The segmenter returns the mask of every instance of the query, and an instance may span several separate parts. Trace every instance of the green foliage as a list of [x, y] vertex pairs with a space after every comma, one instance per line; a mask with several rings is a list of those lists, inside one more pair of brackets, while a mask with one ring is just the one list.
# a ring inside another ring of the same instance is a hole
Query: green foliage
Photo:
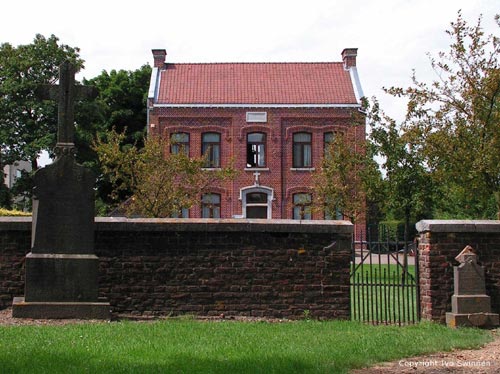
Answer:
[[[500, 214], [500, 37], [492, 35], [485, 35], [481, 26], [481, 18], [472, 26], [468, 25], [459, 11], [456, 21], [451, 23], [451, 27], [447, 32], [452, 40], [449, 51], [439, 53], [437, 57], [431, 57], [431, 65], [438, 78], [430, 83], [420, 82], [414, 72], [412, 86], [406, 89], [393, 87], [387, 90], [391, 95], [407, 97], [408, 103], [406, 133], [432, 173], [432, 177], [440, 187], [442, 198], [439, 210], [444, 214], [450, 213], [477, 218], [482, 218], [488, 215], [484, 210], [489, 204], [492, 197], [496, 199], [496, 211]], [[453, 205], [449, 200], [450, 195], [456, 199]], [[500, 16], [494, 17], [500, 27]], [[461, 206], [468, 207], [462, 211]]]
[[191, 158], [183, 152], [174, 154], [169, 151], [170, 144], [161, 137], [152, 136], [144, 139], [144, 147], [140, 149], [127, 143], [125, 132], [110, 131], [106, 140], [97, 139], [94, 148], [98, 155], [104, 175], [108, 178], [113, 187], [111, 197], [117, 204], [127, 199], [126, 208], [129, 215], [136, 215], [150, 217], [171, 217], [180, 213], [183, 208], [189, 209], [200, 200], [201, 193], [225, 180], [235, 177], [235, 170], [231, 167], [215, 170], [202, 170], [207, 160], [203, 157], [197, 158]]
[[31, 44], [14, 47], [8, 43], [0, 44], [0, 143], [3, 165], [19, 160], [26, 160], [31, 162], [35, 171], [37, 167], [37, 157], [41, 151], [53, 148], [57, 129], [56, 103], [40, 100], [35, 93], [36, 89], [43, 84], [55, 84], [58, 78], [59, 65], [66, 60], [71, 61], [79, 69], [83, 68], [83, 61], [79, 55], [79, 49], [60, 44], [58, 38], [52, 34], [48, 39], [38, 33]]
[[[98, 214], [105, 215], [109, 210], [109, 206], [117, 202], [109, 198], [112, 192], [112, 185], [101, 173], [97, 154], [92, 145], [95, 138], [104, 139], [109, 131], [115, 129], [119, 132], [125, 132], [124, 143], [132, 146], [143, 147], [147, 117], [146, 101], [151, 72], [151, 67], [147, 64], [134, 71], [121, 70], [108, 72], [104, 71], [98, 76], [92, 79], [83, 81], [84, 84], [95, 86], [99, 92], [96, 100], [79, 102], [76, 108], [77, 129], [75, 142], [78, 149], [77, 159], [79, 163], [91, 168], [100, 176], [97, 181], [96, 202], [96, 210]], [[127, 193], [122, 197], [126, 198]]]
[[10, 209], [12, 205], [11, 200], [12, 196], [10, 191], [7, 186], [3, 183], [3, 179], [0, 183], [0, 207], [3, 208]]
[[370, 140], [376, 155], [382, 159], [381, 167], [384, 173], [383, 192], [385, 199], [385, 210], [386, 216], [392, 216], [398, 219], [402, 219], [406, 222], [408, 231], [410, 221], [417, 221], [423, 218], [430, 218], [434, 187], [429, 173], [425, 167], [424, 159], [418, 150], [413, 141], [392, 118], [388, 117], [379, 107], [377, 100], [373, 98], [368, 117], [371, 129], [370, 134]]
[[[327, 216], [334, 218], [339, 214], [353, 221], [361, 214], [365, 213], [367, 197], [369, 202], [377, 201], [380, 197], [377, 193], [380, 189], [381, 175], [374, 160], [369, 144], [353, 144], [346, 139], [346, 135], [337, 132], [332, 141], [328, 144], [320, 166], [314, 175], [315, 193], [315, 209], [320, 211], [324, 210]], [[365, 126], [364, 119], [356, 115], [353, 119], [352, 126]]]
[[344, 321], [319, 322], [313, 321], [302, 321], [290, 323], [259, 323], [179, 321], [163, 321], [150, 323], [109, 323], [57, 326], [30, 326], [0, 327], [0, 366], [5, 373], [83, 373], [263, 373], [348, 373], [350, 369], [364, 367], [380, 362], [445, 350], [478, 347], [491, 339], [489, 332], [476, 329], [449, 329], [442, 325], [426, 323], [403, 327], [391, 326], [376, 326]]
[[[403, 240], [405, 232], [405, 221], [399, 220], [384, 220], [379, 222], [378, 231], [378, 237], [380, 241], [388, 241]], [[409, 225], [408, 239], [410, 239], [415, 236], [416, 232], [415, 226], [416, 222], [412, 221]]]

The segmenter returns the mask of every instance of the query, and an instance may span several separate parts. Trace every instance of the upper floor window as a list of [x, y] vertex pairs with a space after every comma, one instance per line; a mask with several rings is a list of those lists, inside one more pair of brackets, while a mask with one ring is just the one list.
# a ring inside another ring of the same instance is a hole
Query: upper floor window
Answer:
[[302, 220], [312, 220], [312, 198], [311, 194], [305, 193], [298, 193], [293, 195], [293, 219]]
[[312, 165], [312, 137], [310, 133], [294, 133], [293, 136], [293, 168], [310, 168]]
[[329, 149], [334, 141], [334, 136], [335, 138], [334, 132], [325, 132], [324, 135], [324, 154], [327, 155], [328, 155], [329, 151]]
[[220, 142], [221, 140], [221, 136], [219, 133], [215, 133], [209, 132], [211, 133], [202, 133], [202, 155], [207, 157], [206, 163], [205, 167], [212, 168], [218, 168], [221, 164], [220, 160], [221, 158], [220, 154], [221, 146]]
[[171, 135], [170, 142], [170, 150], [172, 154], [178, 154], [182, 152], [186, 155], [189, 156], [189, 144], [190, 138], [188, 133], [175, 133]]
[[265, 167], [266, 163], [266, 135], [263, 133], [249, 133], [247, 136], [247, 167]]
[[202, 199], [202, 218], [221, 218], [221, 198], [220, 194], [206, 193], [208, 194], [203, 194]]

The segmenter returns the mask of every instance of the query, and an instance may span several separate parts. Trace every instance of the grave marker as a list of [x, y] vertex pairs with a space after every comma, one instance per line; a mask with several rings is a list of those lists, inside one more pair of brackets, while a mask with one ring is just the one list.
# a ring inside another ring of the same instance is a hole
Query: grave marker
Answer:
[[75, 86], [75, 67], [66, 61], [60, 67], [59, 86], [44, 86], [39, 89], [39, 96], [43, 99], [54, 99], [58, 101], [58, 128], [55, 163], [36, 171], [34, 179], [35, 184], [33, 200], [32, 247], [26, 258], [25, 297], [14, 298], [13, 309], [13, 316], [21, 318], [94, 318], [109, 319], [110, 304], [98, 300], [98, 259], [94, 252], [94, 189], [95, 177], [92, 171], [76, 163], [74, 139], [74, 103], [77, 96], [84, 97], [94, 96], [96, 92], [93, 87]]
[[490, 297], [486, 295], [485, 278], [484, 268], [477, 263], [477, 256], [474, 252], [472, 247], [466, 246], [459, 255], [455, 258], [461, 265], [454, 267], [454, 293], [452, 297], [452, 313], [446, 313], [446, 321], [448, 326], [453, 327], [467, 326], [482, 327], [493, 327], [499, 325], [499, 315], [491, 312], [491, 304]]

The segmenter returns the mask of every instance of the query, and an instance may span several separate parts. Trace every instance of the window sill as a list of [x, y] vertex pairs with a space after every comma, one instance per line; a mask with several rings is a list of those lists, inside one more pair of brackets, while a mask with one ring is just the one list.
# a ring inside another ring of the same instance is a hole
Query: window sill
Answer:
[[247, 167], [243, 170], [248, 171], [268, 171], [271, 169], [267, 168], [261, 168], [257, 167], [249, 168]]
[[216, 171], [223, 170], [219, 167], [214, 167], [216, 168], [203, 168], [200, 170], [211, 171]]
[[291, 171], [315, 171], [315, 168], [313, 167], [309, 168], [290, 168]]

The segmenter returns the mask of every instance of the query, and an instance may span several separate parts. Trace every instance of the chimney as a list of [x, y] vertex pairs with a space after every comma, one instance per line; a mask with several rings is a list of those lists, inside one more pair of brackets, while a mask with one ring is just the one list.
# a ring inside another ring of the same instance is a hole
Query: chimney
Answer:
[[345, 48], [341, 53], [345, 69], [348, 69], [352, 67], [356, 67], [357, 48]]
[[152, 52], [154, 60], [154, 67], [163, 68], [165, 61], [167, 53], [165, 49], [153, 49]]

